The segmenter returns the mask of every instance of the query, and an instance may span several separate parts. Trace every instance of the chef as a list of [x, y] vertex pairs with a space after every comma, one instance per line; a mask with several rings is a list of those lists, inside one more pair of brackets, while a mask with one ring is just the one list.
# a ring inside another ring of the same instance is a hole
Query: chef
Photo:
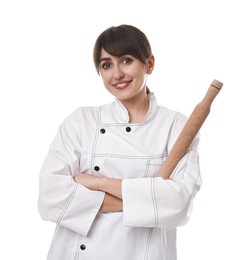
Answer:
[[[64, 119], [52, 143], [40, 171], [38, 207], [42, 219], [57, 223], [47, 260], [176, 260], [176, 228], [187, 223], [191, 215], [193, 200], [201, 185], [198, 152], [199, 135], [196, 137], [187, 153], [179, 163], [169, 180], [157, 176], [158, 171], [175, 142], [187, 119], [183, 114], [158, 105], [155, 95], [147, 86], [147, 78], [153, 71], [155, 60], [148, 39], [142, 31], [132, 25], [121, 25], [108, 28], [98, 36], [94, 48], [94, 63], [106, 89], [115, 97], [114, 102], [96, 107], [79, 107]], [[169, 87], [165, 81], [163, 87]]]

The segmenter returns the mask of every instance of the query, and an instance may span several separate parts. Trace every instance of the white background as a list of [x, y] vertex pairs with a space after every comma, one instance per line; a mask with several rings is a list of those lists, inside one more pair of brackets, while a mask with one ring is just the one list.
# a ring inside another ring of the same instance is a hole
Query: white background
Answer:
[[149, 79], [149, 87], [156, 95], [160, 104], [181, 112], [189, 116], [194, 107], [203, 97], [212, 80], [216, 78], [225, 84], [213, 104], [208, 118], [201, 130], [200, 156], [203, 185], [195, 200], [192, 218], [187, 225], [178, 229], [178, 260], [252, 259], [251, 242], [252, 227], [251, 150], [251, 121], [252, 51], [252, 12], [249, 1], [217, 0], [136, 1], [130, 0], [125, 1], [111, 0], [104, 1], [26, 0], [2, 0], [0, 4], [0, 130], [0, 157], [1, 167], [0, 198], [1, 212], [0, 230], [1, 242], [0, 259], [12, 259], [45, 260], [54, 229], [54, 224], [41, 220], [37, 210], [38, 178], [39, 171], [48, 149], [60, 123], [65, 117], [79, 106], [104, 104], [112, 101], [113, 97], [108, 94], [94, 68], [92, 58], [92, 50], [94, 42], [99, 33], [108, 27], [125, 23], [135, 25], [145, 32], [151, 42], [156, 61], [156, 67]]

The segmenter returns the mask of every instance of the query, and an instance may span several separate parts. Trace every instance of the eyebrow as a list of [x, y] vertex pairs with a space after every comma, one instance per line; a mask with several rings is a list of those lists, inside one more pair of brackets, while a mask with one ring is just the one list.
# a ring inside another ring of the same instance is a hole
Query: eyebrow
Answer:
[[[102, 61], [109, 61], [113, 60], [109, 57], [103, 57], [105, 58], [101, 58], [99, 61], [99, 65]], [[124, 54], [118, 57], [119, 58], [120, 58], [128, 55], [128, 54]], [[133, 56], [131, 55], [129, 53], [129, 57], [130, 56]]]
[[102, 61], [111, 61], [111, 58], [107, 57], [103, 57], [105, 58], [101, 58], [99, 61], [99, 65]]

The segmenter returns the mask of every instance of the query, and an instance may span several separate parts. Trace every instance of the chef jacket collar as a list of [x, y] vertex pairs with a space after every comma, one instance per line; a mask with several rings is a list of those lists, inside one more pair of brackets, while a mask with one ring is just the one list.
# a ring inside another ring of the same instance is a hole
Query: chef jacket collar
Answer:
[[[147, 122], [151, 121], [156, 114], [158, 110], [158, 108], [156, 100], [154, 93], [152, 93], [152, 92], [148, 94], [149, 104], [149, 109], [146, 115], [143, 123], [147, 123]], [[115, 99], [114, 106], [115, 114], [121, 121], [125, 123], [129, 123], [129, 115], [127, 110], [121, 102], [117, 99]]]

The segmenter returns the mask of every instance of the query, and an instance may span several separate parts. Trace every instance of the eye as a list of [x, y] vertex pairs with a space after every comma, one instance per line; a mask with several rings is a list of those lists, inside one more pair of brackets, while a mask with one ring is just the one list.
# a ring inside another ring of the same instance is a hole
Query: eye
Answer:
[[111, 67], [111, 63], [109, 62], [103, 62], [105, 63], [101, 64], [101, 68], [105, 69], [109, 69]]
[[131, 64], [133, 61], [133, 59], [128, 57], [124, 57], [122, 60], [122, 63], [125, 64]]

